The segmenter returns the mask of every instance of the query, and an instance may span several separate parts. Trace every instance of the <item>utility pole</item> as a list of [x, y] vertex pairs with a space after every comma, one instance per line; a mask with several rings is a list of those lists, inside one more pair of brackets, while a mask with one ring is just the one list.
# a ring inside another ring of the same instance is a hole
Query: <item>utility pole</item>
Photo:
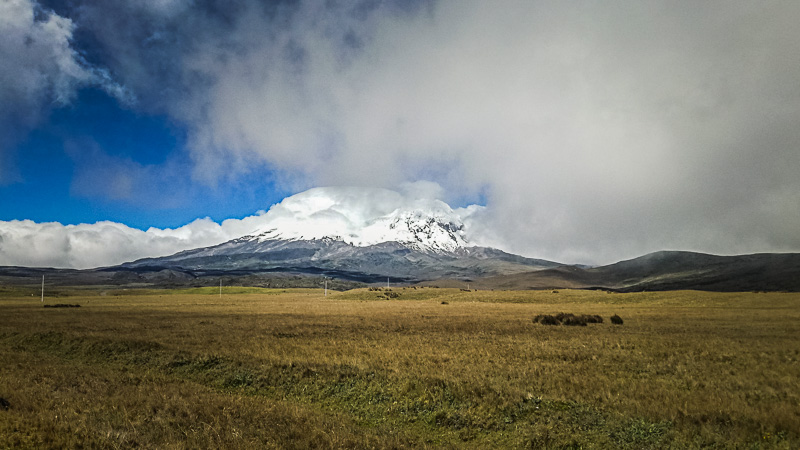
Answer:
[[221, 300], [222, 297], [222, 280], [220, 278], [219, 294]]
[[324, 296], [327, 297], [327, 287], [328, 281], [326, 278], [324, 281]]
[[44, 285], [45, 277], [43, 274], [42, 278], [41, 295], [41, 301], [43, 304], [44, 298]]
[[391, 288], [390, 287], [389, 277], [387, 277], [387, 289]]

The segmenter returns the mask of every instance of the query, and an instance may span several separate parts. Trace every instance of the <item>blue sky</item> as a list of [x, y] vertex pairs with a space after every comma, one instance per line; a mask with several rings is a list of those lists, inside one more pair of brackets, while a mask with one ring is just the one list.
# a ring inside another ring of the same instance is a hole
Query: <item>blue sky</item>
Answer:
[[[46, 120], [28, 134], [16, 147], [18, 181], [0, 186], [0, 197], [9, 200], [0, 211], [0, 220], [29, 219], [39, 222], [60, 222], [64, 224], [92, 223], [105, 220], [120, 222], [139, 229], [180, 227], [199, 217], [209, 217], [216, 221], [234, 217], [246, 217], [279, 201], [287, 194], [273, 184], [267, 164], [259, 168], [258, 172], [239, 180], [221, 180], [214, 185], [193, 179], [191, 167], [185, 146], [186, 132], [167, 117], [137, 113], [99, 89], [81, 89], [70, 104], [54, 109]], [[171, 163], [167, 176], [145, 176], [146, 187], [135, 182], [130, 190], [113, 191], [106, 178], [95, 172], [104, 170], [98, 159], [112, 166], [120, 165], [158, 170]]]
[[90, 264], [76, 252], [107, 247], [108, 265], [137, 256], [176, 251], [235, 237], [263, 211], [286, 197], [318, 186], [380, 187], [442, 199], [453, 206], [485, 205], [482, 222], [473, 230], [484, 241], [513, 253], [560, 261], [601, 264], [669, 248], [723, 254], [800, 251], [800, 59], [800, 2], [711, 2], [675, 4], [658, 0], [558, 3], [532, 0], [343, 0], [338, 2], [262, 0], [72, 0], [6, 0], [0, 3], [0, 264], [63, 265]]

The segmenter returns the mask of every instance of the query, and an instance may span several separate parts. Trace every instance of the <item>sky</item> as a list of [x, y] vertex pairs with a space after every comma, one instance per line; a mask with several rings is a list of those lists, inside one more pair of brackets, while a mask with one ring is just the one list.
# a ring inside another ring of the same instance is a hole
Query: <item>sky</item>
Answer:
[[470, 221], [472, 241], [523, 255], [570, 263], [605, 264], [664, 249], [727, 254], [800, 251], [800, 28], [800, 1], [589, 1], [557, 2], [530, 0], [285, 0], [0, 0], [0, 265], [95, 267], [217, 243], [252, 231], [272, 205], [291, 195], [319, 186], [385, 187], [413, 198], [434, 196], [456, 208], [481, 207]]

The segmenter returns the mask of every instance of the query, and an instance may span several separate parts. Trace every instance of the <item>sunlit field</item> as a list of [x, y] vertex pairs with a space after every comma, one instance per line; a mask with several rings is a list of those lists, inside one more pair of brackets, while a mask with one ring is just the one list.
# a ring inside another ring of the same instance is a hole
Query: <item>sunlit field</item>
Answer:
[[[81, 307], [44, 308], [36, 292], [0, 290], [0, 448], [326, 448], [447, 447], [470, 448], [800, 448], [800, 293], [711, 293], [690, 291], [624, 294], [589, 291], [463, 291], [458, 289], [396, 288], [390, 292], [362, 289], [323, 296], [322, 290], [274, 290], [239, 288], [178, 291], [62, 290], [44, 304], [77, 304]], [[605, 321], [582, 326], [534, 324], [534, 316], [561, 312], [601, 316]], [[621, 326], [609, 321], [615, 313], [625, 321]]]

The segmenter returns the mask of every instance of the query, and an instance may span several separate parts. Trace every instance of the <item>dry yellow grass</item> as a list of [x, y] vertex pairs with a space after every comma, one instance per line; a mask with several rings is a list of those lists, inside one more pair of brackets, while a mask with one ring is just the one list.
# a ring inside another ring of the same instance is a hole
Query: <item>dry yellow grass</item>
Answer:
[[[585, 291], [464, 292], [457, 289], [399, 289], [399, 299], [378, 300], [380, 292], [360, 290], [322, 296], [320, 291], [260, 291], [256, 294], [214, 295], [213, 290], [141, 295], [72, 296], [57, 301], [82, 304], [82, 308], [44, 309], [37, 300], [8, 296], [0, 300], [0, 396], [9, 402], [8, 410], [0, 409], [0, 447], [234, 447], [530, 447], [645, 448], [650, 447], [799, 448], [800, 433], [800, 294], [674, 292], [625, 294]], [[603, 315], [605, 322], [584, 327], [548, 326], [532, 323], [534, 315], [562, 312]], [[608, 319], [615, 312], [626, 321], [622, 326], [612, 325]]]

